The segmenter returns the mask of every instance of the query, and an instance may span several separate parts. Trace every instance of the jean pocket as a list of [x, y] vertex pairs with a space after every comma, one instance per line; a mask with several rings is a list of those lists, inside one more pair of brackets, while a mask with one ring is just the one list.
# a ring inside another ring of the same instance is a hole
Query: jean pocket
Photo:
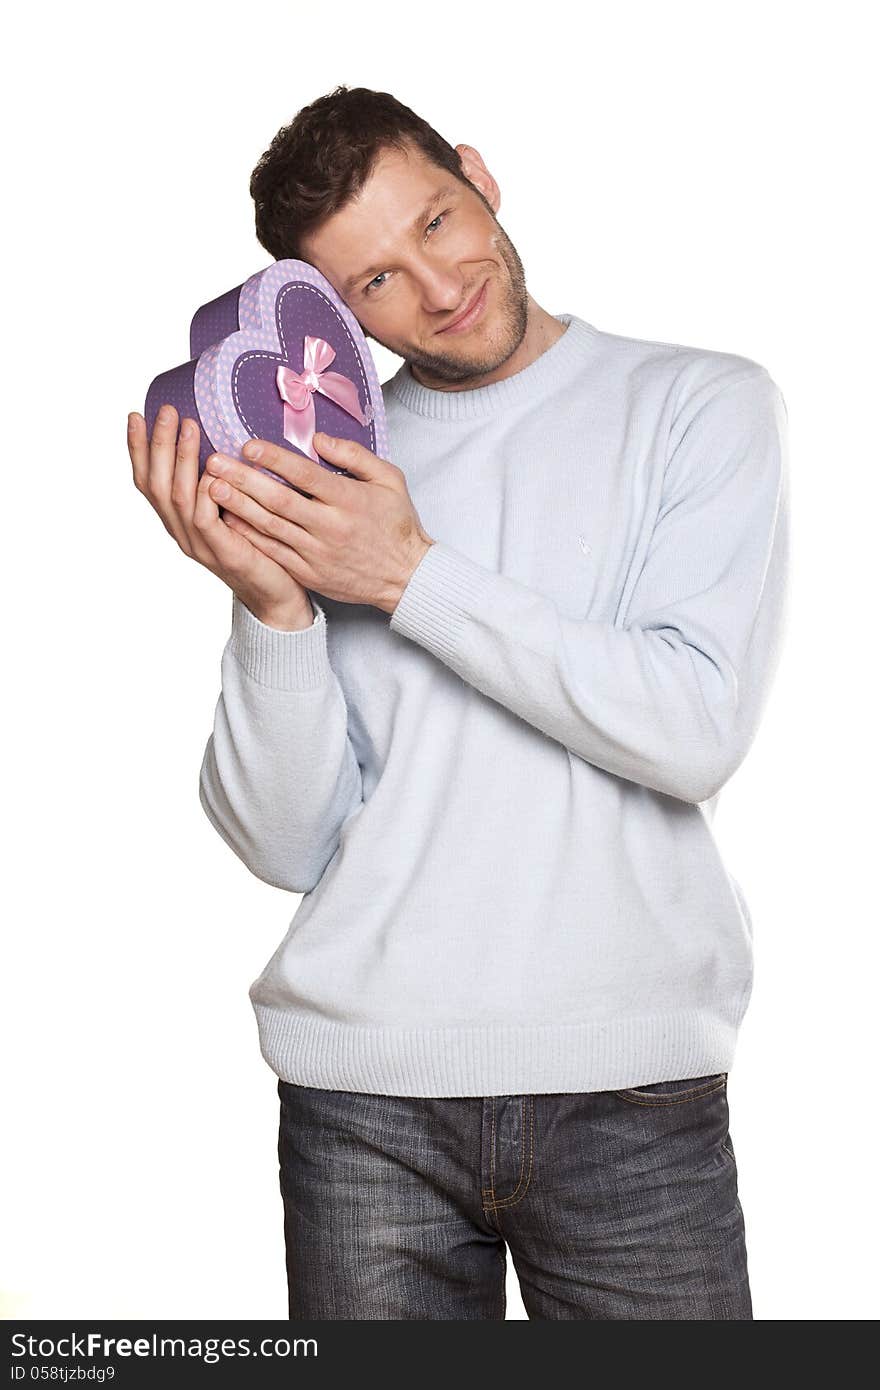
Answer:
[[658, 1082], [632, 1088], [619, 1089], [614, 1092], [618, 1097], [636, 1104], [647, 1105], [666, 1105], [688, 1103], [722, 1090], [727, 1086], [727, 1072], [692, 1078]]

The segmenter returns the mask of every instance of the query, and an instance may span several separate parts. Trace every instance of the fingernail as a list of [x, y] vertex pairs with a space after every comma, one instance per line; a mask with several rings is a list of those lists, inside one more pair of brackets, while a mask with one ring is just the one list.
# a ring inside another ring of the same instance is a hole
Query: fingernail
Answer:
[[243, 452], [248, 458], [255, 459], [261, 457], [262, 451], [262, 447], [256, 440], [250, 440], [244, 447]]
[[227, 484], [223, 482], [215, 482], [210, 485], [210, 491], [212, 496], [218, 499], [225, 499], [229, 494], [229, 488]]
[[187, 438], [191, 436], [192, 432], [192, 426], [191, 421], [187, 420], [182, 423], [180, 434], [182, 438]]
[[163, 405], [158, 413], [158, 417], [162, 422], [166, 422], [170, 421], [172, 414], [171, 406]]
[[128, 416], [128, 429], [133, 432], [136, 427], [137, 414], [135, 412], [131, 412]]

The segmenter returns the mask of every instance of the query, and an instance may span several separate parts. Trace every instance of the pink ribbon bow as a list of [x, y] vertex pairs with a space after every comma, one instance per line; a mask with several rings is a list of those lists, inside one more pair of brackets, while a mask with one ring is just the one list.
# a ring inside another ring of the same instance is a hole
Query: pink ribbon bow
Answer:
[[276, 378], [278, 390], [284, 403], [283, 435], [285, 439], [318, 463], [319, 459], [312, 442], [315, 431], [315, 409], [313, 397], [315, 391], [319, 391], [329, 399], [333, 400], [363, 425], [369, 424], [373, 417], [372, 405], [369, 401], [365, 409], [361, 409], [355, 384], [341, 373], [325, 370], [336, 356], [335, 348], [321, 337], [304, 335], [303, 371], [301, 375], [282, 363], [277, 369]]

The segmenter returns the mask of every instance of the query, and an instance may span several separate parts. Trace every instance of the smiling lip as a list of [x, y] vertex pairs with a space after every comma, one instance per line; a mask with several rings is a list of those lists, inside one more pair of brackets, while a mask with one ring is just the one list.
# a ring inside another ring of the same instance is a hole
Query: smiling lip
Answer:
[[464, 312], [458, 319], [453, 321], [437, 332], [463, 332], [470, 328], [479, 317], [485, 305], [488, 281], [486, 281], [481, 289]]

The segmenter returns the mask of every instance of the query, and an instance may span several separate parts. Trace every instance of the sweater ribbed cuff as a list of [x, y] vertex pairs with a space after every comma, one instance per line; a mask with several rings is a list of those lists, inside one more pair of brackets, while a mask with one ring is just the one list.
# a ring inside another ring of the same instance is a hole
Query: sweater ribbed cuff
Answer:
[[259, 684], [282, 690], [308, 690], [322, 686], [331, 671], [326, 644], [326, 616], [324, 610], [312, 599], [316, 619], [310, 627], [296, 631], [286, 631], [273, 628], [263, 623], [233, 593], [232, 629], [230, 641], [232, 652], [247, 674]]
[[452, 658], [457, 650], [458, 638], [484, 588], [491, 580], [492, 574], [465, 555], [444, 543], [435, 541], [425, 553], [413, 572], [390, 618], [390, 628], [413, 640], [442, 658]]

